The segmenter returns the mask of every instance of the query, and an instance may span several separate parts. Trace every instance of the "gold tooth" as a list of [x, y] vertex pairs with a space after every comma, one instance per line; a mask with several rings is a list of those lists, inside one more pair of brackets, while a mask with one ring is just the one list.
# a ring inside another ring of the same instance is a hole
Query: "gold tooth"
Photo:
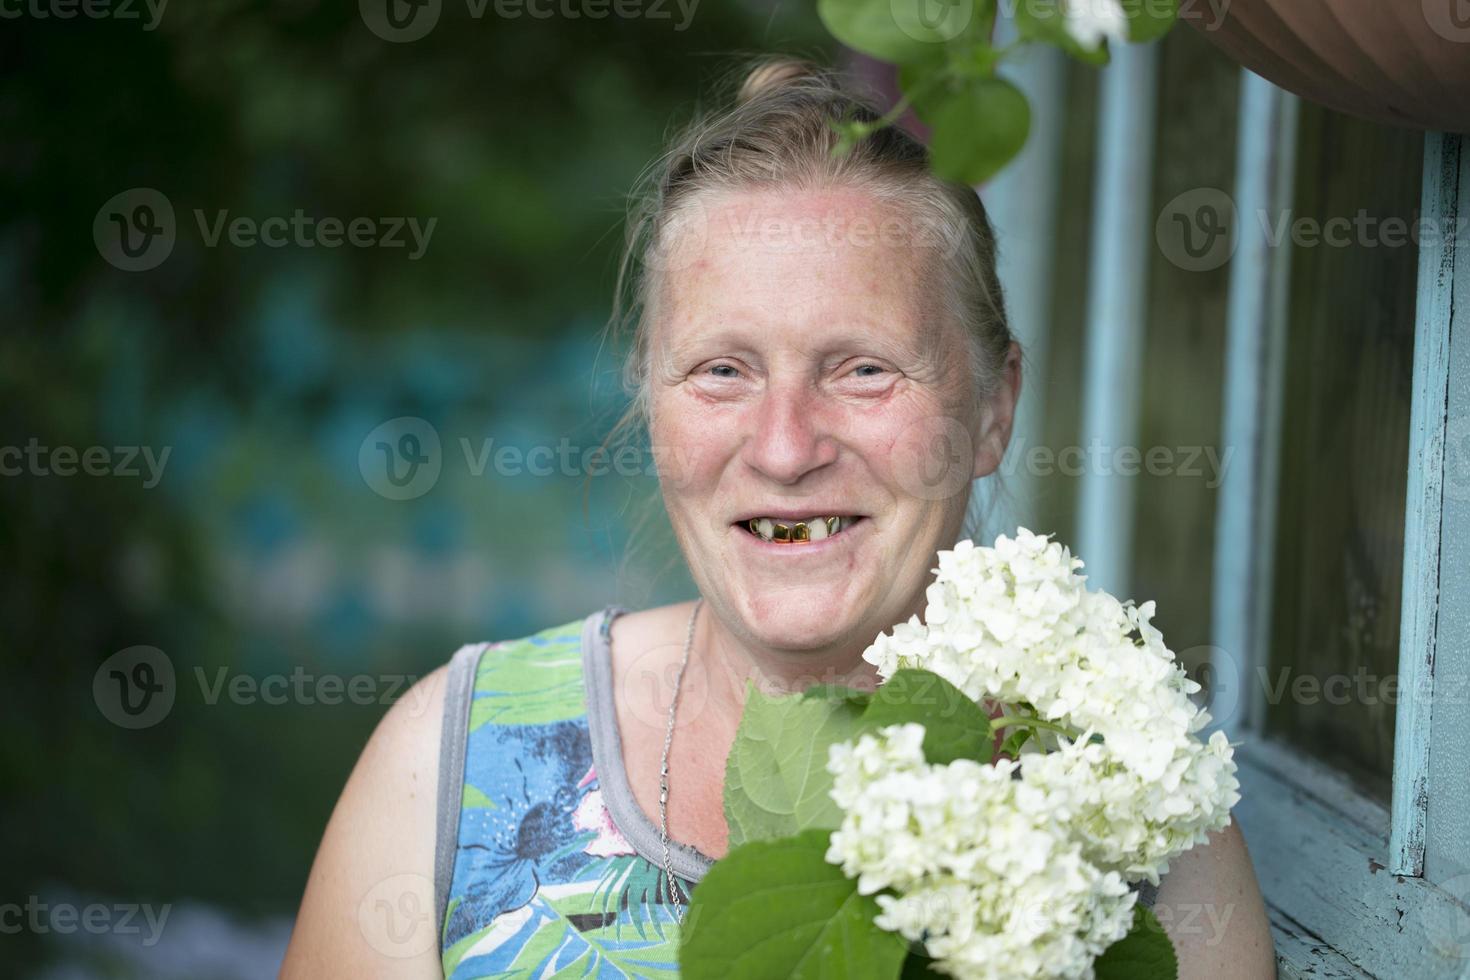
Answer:
[[[810, 542], [810, 528], [808, 522], [796, 522], [794, 526], [781, 523], [773, 520], [773, 531], [771, 540], [784, 543], [803, 542]], [[841, 516], [830, 516], [822, 519], [828, 531], [828, 536], [835, 535], [841, 527]], [[759, 537], [761, 536], [758, 528], [759, 518], [752, 518], [747, 521], [749, 531]]]

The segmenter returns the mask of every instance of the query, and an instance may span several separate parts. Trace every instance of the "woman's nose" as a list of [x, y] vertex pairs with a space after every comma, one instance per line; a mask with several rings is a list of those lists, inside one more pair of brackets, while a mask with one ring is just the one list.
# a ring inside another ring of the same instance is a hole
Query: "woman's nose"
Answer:
[[837, 454], [837, 443], [828, 430], [824, 408], [820, 403], [820, 395], [805, 385], [794, 383], [768, 386], [753, 408], [752, 428], [744, 444], [742, 455], [748, 465], [773, 481], [783, 484], [795, 484], [809, 473], [833, 462]]

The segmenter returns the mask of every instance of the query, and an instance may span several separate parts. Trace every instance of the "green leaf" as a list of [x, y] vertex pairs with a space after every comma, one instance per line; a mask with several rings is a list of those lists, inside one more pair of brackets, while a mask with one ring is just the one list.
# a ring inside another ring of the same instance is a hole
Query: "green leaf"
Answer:
[[925, 725], [924, 754], [930, 764], [943, 765], [960, 758], [990, 762], [994, 742], [988, 715], [983, 708], [962, 691], [941, 676], [928, 670], [905, 668], [897, 671], [877, 688], [862, 717], [862, 730], [871, 731], [886, 725], [916, 722]]
[[1006, 738], [1000, 749], [1001, 754], [1013, 758], [1017, 757], [1022, 747], [1033, 734], [1033, 729], [1021, 727], [1015, 730]]
[[1121, 4], [1128, 18], [1130, 41], [1136, 43], [1153, 41], [1167, 34], [1177, 20], [1178, 8], [1178, 0], [1121, 0]]
[[730, 847], [750, 841], [786, 837], [808, 827], [836, 828], [841, 823], [841, 812], [829, 794], [833, 780], [825, 768], [830, 744], [852, 738], [859, 732], [864, 704], [850, 695], [831, 699], [805, 693], [769, 698], [748, 682], [747, 699], [737, 733], [727, 759], [724, 800]]
[[999, 55], [988, 43], [980, 42], [969, 48], [961, 58], [930, 61], [901, 65], [898, 74], [899, 85], [913, 110], [920, 118], [931, 125], [934, 113], [948, 99], [962, 92], [975, 78], [991, 76]]
[[788, 977], [800, 980], [897, 980], [909, 947], [903, 937], [878, 928], [872, 920], [880, 911], [873, 897], [858, 895], [855, 879], [846, 878], [840, 868], [825, 861], [831, 831], [812, 828], [790, 838], [742, 844], [733, 848], [709, 870], [692, 893], [679, 949], [680, 976], [689, 980], [758, 977]]
[[931, 152], [935, 172], [946, 179], [977, 185], [989, 178], [1020, 152], [1029, 133], [1030, 109], [1024, 94], [1010, 82], [997, 78], [974, 80], [961, 92], [945, 100], [933, 114]]
[[819, 0], [817, 7], [822, 22], [834, 37], [850, 47], [886, 61], [905, 64], [933, 59], [941, 48], [948, 43], [967, 40], [988, 40], [993, 13], [991, 0]]
[[931, 80], [944, 69], [936, 64], [925, 62], [899, 66], [898, 81], [900, 89], [908, 99], [915, 114], [926, 122], [930, 120], [930, 113], [943, 100], [948, 81], [930, 85]]
[[842, 700], [848, 701], [858, 705], [865, 705], [872, 699], [872, 692], [835, 684], [815, 684], [805, 689], [801, 694], [803, 699], [819, 699]]
[[1062, 9], [1062, 0], [1032, 0], [1015, 5], [1014, 14], [1017, 33], [1022, 40], [1063, 46], [1069, 36], [1065, 28], [1065, 21]]
[[746, 704], [726, 764], [724, 803], [730, 846], [789, 836], [808, 828], [834, 829], [841, 824], [842, 812], [830, 795], [833, 779], [826, 769], [830, 746], [887, 725], [915, 722], [925, 725], [924, 753], [929, 762], [942, 765], [962, 757], [988, 763], [994, 746], [987, 714], [978, 704], [939, 675], [927, 670], [901, 669], [871, 693], [834, 684], [814, 685], [797, 694], [769, 698], [748, 682]]
[[1133, 927], [1126, 936], [1106, 949], [1094, 963], [1096, 980], [1177, 980], [1178, 962], [1172, 943], [1151, 910], [1141, 905], [1135, 905]]

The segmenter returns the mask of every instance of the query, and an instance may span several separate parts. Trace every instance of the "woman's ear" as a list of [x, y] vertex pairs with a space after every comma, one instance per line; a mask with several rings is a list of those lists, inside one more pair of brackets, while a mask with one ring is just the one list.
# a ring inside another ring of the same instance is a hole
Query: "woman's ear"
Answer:
[[978, 479], [988, 475], [998, 469], [1010, 439], [1016, 407], [1021, 389], [1022, 377], [1021, 350], [1017, 341], [1010, 341], [997, 387], [980, 405], [980, 427], [975, 440], [975, 467], [973, 478]]

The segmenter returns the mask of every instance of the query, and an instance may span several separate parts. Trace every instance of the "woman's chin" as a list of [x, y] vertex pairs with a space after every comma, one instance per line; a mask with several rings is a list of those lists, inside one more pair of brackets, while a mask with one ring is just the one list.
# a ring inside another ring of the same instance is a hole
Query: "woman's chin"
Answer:
[[849, 641], [854, 629], [871, 610], [862, 608], [854, 598], [853, 582], [815, 582], [755, 588], [737, 600], [747, 629], [758, 643], [770, 649], [789, 650], [819, 650]]

